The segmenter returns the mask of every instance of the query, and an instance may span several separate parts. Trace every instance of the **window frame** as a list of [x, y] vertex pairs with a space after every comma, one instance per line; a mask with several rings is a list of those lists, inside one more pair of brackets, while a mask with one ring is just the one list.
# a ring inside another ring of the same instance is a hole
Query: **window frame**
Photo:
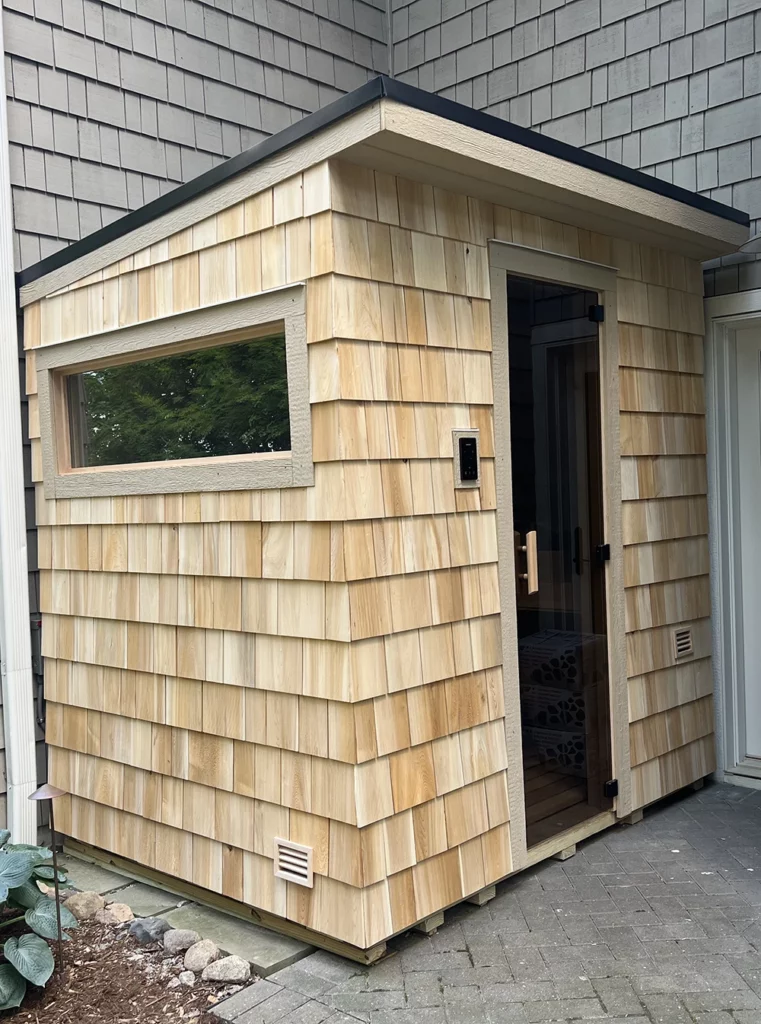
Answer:
[[[72, 498], [121, 495], [265, 489], [308, 486], [314, 483], [305, 312], [305, 285], [300, 283], [172, 316], [36, 349], [44, 491], [47, 498]], [[272, 337], [274, 332], [284, 333], [291, 442], [290, 451], [72, 468], [66, 377], [72, 373], [249, 340]]]

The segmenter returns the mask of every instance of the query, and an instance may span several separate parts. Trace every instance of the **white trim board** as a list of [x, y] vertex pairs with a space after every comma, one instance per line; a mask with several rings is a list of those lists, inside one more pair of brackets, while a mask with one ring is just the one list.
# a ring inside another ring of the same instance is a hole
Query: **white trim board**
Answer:
[[735, 329], [757, 322], [761, 328], [761, 288], [706, 299], [705, 385], [706, 389], [707, 459], [713, 662], [718, 778], [737, 783], [747, 774], [750, 779], [757, 779], [757, 771], [744, 771], [745, 722], [741, 598], [740, 586], [735, 569], [738, 555], [735, 539], [739, 530], [739, 509], [734, 501], [738, 477], [735, 405], [732, 396], [732, 378], [735, 372]]

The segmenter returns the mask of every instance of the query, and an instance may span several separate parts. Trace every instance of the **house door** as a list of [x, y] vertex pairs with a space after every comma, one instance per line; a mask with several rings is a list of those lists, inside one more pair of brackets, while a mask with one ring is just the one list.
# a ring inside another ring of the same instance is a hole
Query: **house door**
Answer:
[[738, 716], [740, 755], [748, 767], [761, 769], [761, 326], [736, 331], [738, 470], [736, 480], [739, 502], [739, 542], [735, 548], [741, 598], [740, 611], [742, 626], [738, 629], [740, 645], [741, 700], [744, 704], [744, 713]]
[[599, 335], [597, 317], [601, 316], [597, 293], [507, 274], [511, 447], [519, 675], [527, 841], [529, 848], [613, 806], [604, 784], [612, 777], [605, 563], [607, 555], [603, 510]]

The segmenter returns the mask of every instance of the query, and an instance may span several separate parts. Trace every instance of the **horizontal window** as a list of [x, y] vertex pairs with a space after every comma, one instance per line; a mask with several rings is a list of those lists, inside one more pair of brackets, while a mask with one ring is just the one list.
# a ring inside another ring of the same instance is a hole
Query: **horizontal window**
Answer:
[[241, 299], [39, 348], [36, 353], [43, 477], [46, 496], [68, 498], [312, 486], [315, 478], [312, 457], [304, 285], [298, 284]]
[[71, 467], [81, 468], [290, 451], [290, 432], [285, 337], [281, 332], [273, 336], [139, 360], [67, 375], [65, 379], [70, 433]]

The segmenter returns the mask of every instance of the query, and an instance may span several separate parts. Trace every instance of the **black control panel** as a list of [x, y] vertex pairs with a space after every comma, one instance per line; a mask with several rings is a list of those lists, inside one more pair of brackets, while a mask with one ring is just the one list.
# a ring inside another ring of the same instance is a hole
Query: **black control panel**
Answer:
[[461, 483], [469, 483], [478, 480], [478, 442], [476, 437], [472, 436], [459, 437], [459, 457], [460, 479]]

